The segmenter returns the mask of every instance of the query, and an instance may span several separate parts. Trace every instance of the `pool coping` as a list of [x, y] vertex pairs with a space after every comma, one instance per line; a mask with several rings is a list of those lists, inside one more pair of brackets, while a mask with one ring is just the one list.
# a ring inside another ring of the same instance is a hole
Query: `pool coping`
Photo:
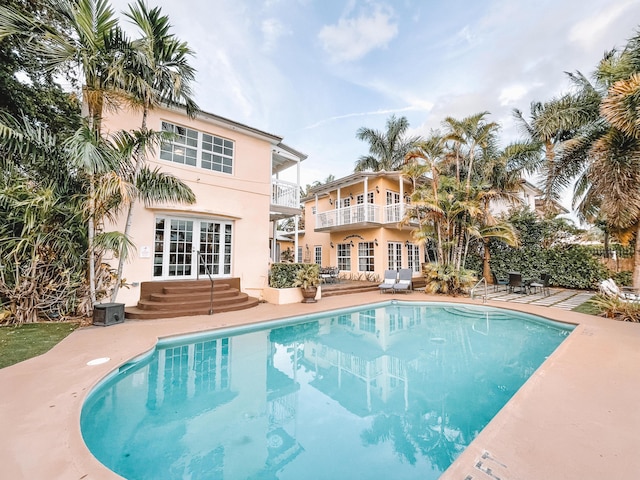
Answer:
[[[577, 325], [575, 329], [480, 433], [443, 475], [441, 479], [480, 480], [545, 478], [564, 479], [605, 478], [634, 478], [640, 475], [640, 462], [635, 443], [640, 422], [640, 368], [640, 325], [625, 323], [553, 308], [489, 300], [485, 305], [535, 314], [549, 319]], [[46, 354], [0, 370], [0, 386], [5, 395], [0, 396], [1, 466], [5, 478], [114, 479], [121, 478], [98, 462], [85, 447], [80, 431], [80, 411], [86, 395], [103, 378], [119, 366], [153, 348], [159, 338], [256, 323], [389, 300], [452, 302], [482, 304], [478, 300], [431, 296], [416, 292], [405, 295], [384, 295], [372, 292], [324, 298], [316, 304], [260, 305], [253, 309], [219, 314], [148, 321], [130, 321], [107, 327], [92, 326], [77, 330]], [[91, 366], [86, 362], [108, 356], [111, 361]]]

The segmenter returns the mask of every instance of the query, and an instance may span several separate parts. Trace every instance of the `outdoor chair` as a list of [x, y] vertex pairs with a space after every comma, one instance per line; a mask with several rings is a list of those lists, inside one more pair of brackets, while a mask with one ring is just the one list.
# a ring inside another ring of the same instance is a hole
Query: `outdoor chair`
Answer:
[[602, 294], [608, 297], [618, 298], [620, 300], [626, 302], [636, 303], [640, 303], [640, 294], [637, 293], [637, 289], [634, 289], [630, 287], [618, 287], [613, 279], [610, 278], [601, 282], [599, 287]]
[[394, 270], [385, 270], [383, 283], [379, 284], [380, 293], [387, 291], [394, 293], [394, 285], [396, 284], [398, 272]]
[[506, 291], [509, 282], [508, 278], [498, 278], [494, 271], [491, 272], [493, 280], [494, 290], [494, 292], [498, 290], [500, 286], [504, 286]]
[[523, 281], [521, 273], [509, 272], [509, 278], [507, 286], [508, 286], [509, 292], [514, 293], [516, 288], [518, 288], [520, 293], [527, 293], [526, 289], [526, 285]]
[[550, 295], [550, 290], [549, 286], [550, 286], [551, 277], [548, 273], [544, 273], [540, 275], [540, 280], [536, 280], [530, 283], [529, 287], [536, 292], [540, 289], [546, 296]]
[[412, 291], [412, 269], [400, 269], [398, 275], [398, 281], [394, 284], [393, 289], [395, 291], [401, 291], [408, 292]]

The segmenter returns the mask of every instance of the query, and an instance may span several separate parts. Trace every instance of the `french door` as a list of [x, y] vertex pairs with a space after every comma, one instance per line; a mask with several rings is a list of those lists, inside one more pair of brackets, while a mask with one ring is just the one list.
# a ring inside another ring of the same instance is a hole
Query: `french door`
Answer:
[[154, 255], [154, 267], [153, 276], [157, 279], [191, 279], [209, 273], [215, 277], [231, 276], [232, 242], [232, 222], [214, 221], [199, 219], [163, 217], [156, 217]]

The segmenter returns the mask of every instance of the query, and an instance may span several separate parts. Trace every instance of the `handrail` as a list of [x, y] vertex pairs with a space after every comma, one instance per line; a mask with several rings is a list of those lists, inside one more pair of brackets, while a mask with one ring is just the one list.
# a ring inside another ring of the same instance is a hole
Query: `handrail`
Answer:
[[477, 287], [482, 283], [484, 283], [485, 290], [483, 298], [483, 303], [486, 303], [487, 299], [488, 292], [488, 288], [486, 279], [483, 276], [474, 286], [471, 290], [470, 294], [470, 298], [474, 300], [474, 292]]
[[210, 306], [208, 314], [211, 315], [213, 314], [213, 302], [214, 282], [213, 278], [205, 259], [203, 254], [199, 251], [197, 251], [198, 255], [198, 259], [197, 278], [199, 281], [200, 274], [200, 270], [201, 260], [205, 270], [205, 271], [208, 276], [211, 283], [210, 298]]

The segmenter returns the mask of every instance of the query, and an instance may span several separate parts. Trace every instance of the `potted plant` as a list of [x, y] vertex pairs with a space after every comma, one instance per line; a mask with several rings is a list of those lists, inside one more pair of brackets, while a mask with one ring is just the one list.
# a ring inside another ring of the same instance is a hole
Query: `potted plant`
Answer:
[[303, 297], [302, 303], [316, 303], [315, 297], [317, 292], [317, 288], [320, 283], [319, 266], [316, 264], [302, 264], [297, 272], [295, 281], [294, 281], [293, 286], [300, 287]]

